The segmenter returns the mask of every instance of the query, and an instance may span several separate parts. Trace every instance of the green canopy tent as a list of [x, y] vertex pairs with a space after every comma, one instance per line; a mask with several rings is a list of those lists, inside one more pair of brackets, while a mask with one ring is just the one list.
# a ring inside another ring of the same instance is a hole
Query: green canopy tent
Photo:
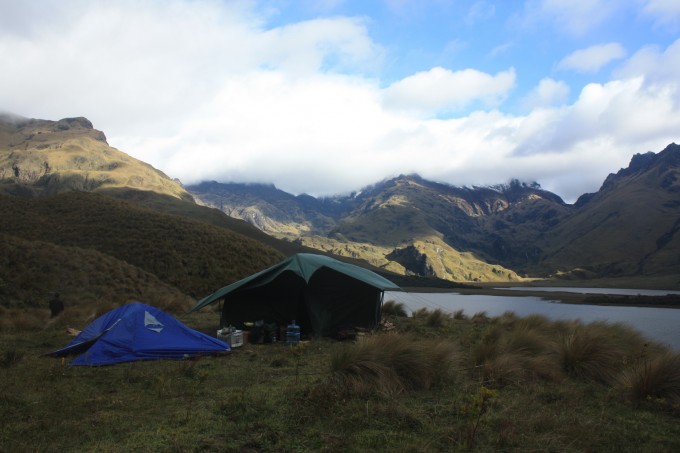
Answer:
[[231, 284], [198, 301], [191, 311], [195, 311], [222, 299], [223, 305], [220, 325], [242, 327], [244, 322], [262, 320], [268, 323], [286, 324], [295, 319], [303, 332], [319, 336], [327, 336], [344, 327], [375, 328], [380, 321], [380, 311], [385, 291], [401, 291], [399, 287], [387, 279], [369, 270], [322, 255], [302, 253], [294, 255], [276, 265]]

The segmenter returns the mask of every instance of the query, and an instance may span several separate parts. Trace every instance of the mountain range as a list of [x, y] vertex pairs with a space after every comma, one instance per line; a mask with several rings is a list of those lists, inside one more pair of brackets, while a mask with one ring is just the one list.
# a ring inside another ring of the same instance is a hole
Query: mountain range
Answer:
[[451, 280], [512, 280], [518, 276], [605, 277], [680, 273], [680, 146], [671, 143], [662, 151], [634, 155], [628, 167], [608, 176], [597, 193], [583, 194], [574, 204], [566, 204], [559, 196], [541, 189], [538, 184], [517, 181], [493, 187], [456, 187], [426, 180], [416, 175], [401, 175], [349, 195], [317, 199], [307, 195], [293, 196], [268, 185], [204, 183], [186, 188], [199, 202], [219, 209], [233, 217], [247, 221], [270, 234], [341, 255], [361, 257], [376, 265], [399, 272], [429, 275]]
[[[609, 175], [596, 193], [583, 195], [572, 205], [534, 183], [516, 181], [492, 187], [457, 187], [424, 179], [416, 175], [400, 175], [348, 195], [320, 198], [285, 193], [272, 185], [207, 182], [185, 187], [181, 182], [109, 145], [103, 132], [96, 130], [85, 117], [51, 121], [0, 115], [0, 233], [3, 244], [0, 273], [0, 294], [6, 307], [23, 300], [36, 305], [45, 292], [11, 269], [41, 276], [49, 287], [63, 286], [75, 293], [83, 286], [82, 276], [74, 279], [72, 263], [68, 275], [54, 277], [55, 267], [39, 263], [87, 262], [88, 269], [98, 260], [102, 275], [113, 267], [122, 280], [137, 275], [164, 294], [175, 292], [192, 299], [299, 251], [317, 251], [360, 262], [395, 278], [410, 276], [459, 282], [516, 281], [528, 276], [578, 278], [680, 275], [680, 146], [671, 143], [664, 150], [634, 155], [629, 166]], [[117, 290], [92, 289], [91, 281], [89, 294], [110, 294], [111, 299], [139, 292], [138, 285], [107, 282]]]

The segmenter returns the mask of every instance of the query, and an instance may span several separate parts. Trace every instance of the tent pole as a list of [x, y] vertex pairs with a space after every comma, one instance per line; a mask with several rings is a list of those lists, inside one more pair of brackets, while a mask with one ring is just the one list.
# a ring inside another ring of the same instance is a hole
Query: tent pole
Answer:
[[380, 291], [380, 299], [379, 303], [378, 312], [376, 313], [376, 317], [377, 321], [376, 326], [377, 327], [380, 325], [382, 308], [384, 300], [384, 291]]

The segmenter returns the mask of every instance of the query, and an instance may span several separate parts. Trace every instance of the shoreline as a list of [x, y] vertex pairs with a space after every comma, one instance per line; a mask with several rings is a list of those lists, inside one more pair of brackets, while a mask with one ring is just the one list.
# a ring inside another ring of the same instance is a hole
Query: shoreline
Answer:
[[558, 291], [506, 290], [499, 288], [491, 288], [483, 286], [476, 286], [466, 285], [462, 287], [452, 287], [407, 287], [403, 288], [405, 292], [430, 292], [457, 293], [467, 295], [487, 295], [505, 297], [537, 297], [544, 300], [576, 305], [590, 305], [657, 308], [667, 308], [680, 309], [680, 294], [672, 294], [660, 296], [618, 295], [582, 293]]

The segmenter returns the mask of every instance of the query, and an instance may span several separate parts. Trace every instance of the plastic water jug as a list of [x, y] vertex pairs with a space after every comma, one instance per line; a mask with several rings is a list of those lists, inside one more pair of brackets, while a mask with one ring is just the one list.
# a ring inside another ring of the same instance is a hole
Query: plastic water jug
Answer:
[[296, 324], [295, 319], [287, 326], [286, 335], [286, 345], [297, 345], [300, 341], [300, 326]]

